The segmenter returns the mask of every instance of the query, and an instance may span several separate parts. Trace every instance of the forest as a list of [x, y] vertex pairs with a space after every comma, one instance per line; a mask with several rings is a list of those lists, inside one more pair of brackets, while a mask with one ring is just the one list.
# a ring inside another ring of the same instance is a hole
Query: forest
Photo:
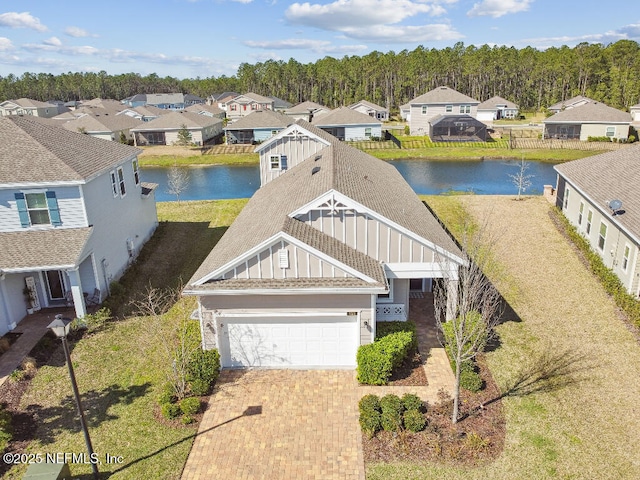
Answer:
[[293, 103], [310, 100], [333, 108], [365, 99], [397, 111], [400, 105], [440, 85], [446, 85], [481, 101], [499, 95], [518, 104], [523, 111], [534, 111], [576, 95], [584, 95], [625, 111], [640, 101], [640, 44], [630, 40], [620, 40], [609, 45], [581, 43], [574, 47], [553, 47], [542, 50], [531, 47], [521, 48], [483, 45], [478, 47], [461, 43], [442, 49], [430, 49], [420, 46], [411, 51], [381, 53], [376, 51], [363, 56], [325, 57], [312, 63], [303, 64], [292, 58], [287, 61], [269, 60], [253, 64], [241, 63], [235, 76], [183, 79], [133, 73], [110, 75], [106, 71], [59, 74], [30, 73], [0, 77], [0, 101], [25, 97], [41, 101], [56, 100], [66, 101], [96, 98], [122, 99], [140, 93], [183, 92], [205, 97], [226, 91], [249, 92], [275, 96]]

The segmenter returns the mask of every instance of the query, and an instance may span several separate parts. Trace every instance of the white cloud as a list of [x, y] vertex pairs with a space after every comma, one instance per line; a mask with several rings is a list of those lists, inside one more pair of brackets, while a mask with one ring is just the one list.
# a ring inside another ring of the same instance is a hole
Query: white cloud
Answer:
[[53, 46], [57, 47], [62, 45], [62, 42], [55, 36], [43, 41], [44, 44], [46, 45]]
[[625, 25], [615, 30], [611, 30], [604, 33], [588, 34], [573, 36], [541, 37], [535, 38], [523, 39], [522, 42], [536, 46], [543, 49], [558, 45], [574, 45], [583, 42], [608, 44], [624, 39], [640, 41], [640, 23]]
[[387, 25], [377, 26], [374, 30], [367, 28], [346, 28], [342, 30], [344, 34], [352, 38], [374, 42], [395, 43], [411, 43], [450, 40], [457, 40], [465, 37], [447, 24], [429, 24], [431, 25], [413, 26]]
[[490, 16], [494, 18], [498, 18], [507, 14], [517, 13], [528, 10], [533, 0], [483, 0], [479, 3], [475, 3], [472, 9], [467, 12], [467, 15], [471, 17], [478, 16]]
[[97, 37], [97, 35], [91, 34], [87, 31], [86, 30], [79, 27], [72, 26], [65, 28], [64, 33], [67, 35], [75, 38], [92, 37]]
[[239, 3], [246, 4], [251, 3], [254, 1], [252, 0], [230, 0], [237, 3]]
[[0, 37], [0, 52], [2, 52], [14, 49], [14, 47], [10, 39], [9, 39], [5, 37]]
[[41, 24], [39, 19], [33, 16], [28, 12], [16, 13], [18, 12], [8, 12], [6, 13], [0, 14], [0, 26], [3, 26], [13, 28], [28, 28], [43, 32], [47, 31], [47, 27]]
[[305, 39], [284, 39], [286, 40], [264, 41], [245, 41], [244, 44], [250, 47], [257, 48], [281, 50], [284, 49], [306, 49], [314, 52], [323, 54], [332, 53], [349, 53], [366, 50], [367, 45], [334, 45], [329, 41]]

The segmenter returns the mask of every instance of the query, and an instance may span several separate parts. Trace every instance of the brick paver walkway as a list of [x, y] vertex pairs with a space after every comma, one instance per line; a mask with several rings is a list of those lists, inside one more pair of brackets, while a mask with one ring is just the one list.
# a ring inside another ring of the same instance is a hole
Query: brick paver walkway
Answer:
[[410, 318], [417, 322], [420, 353], [426, 358], [425, 367], [429, 386], [397, 387], [381, 387], [361, 386], [357, 383], [355, 371], [339, 370], [259, 370], [223, 371], [215, 394], [211, 397], [182, 475], [183, 480], [209, 479], [242, 480], [266, 479], [271, 480], [361, 480], [365, 478], [360, 428], [358, 422], [358, 400], [369, 392], [380, 396], [390, 393], [401, 395], [407, 392], [414, 393], [431, 403], [437, 402], [438, 391], [443, 388], [451, 393], [454, 379], [443, 349], [436, 339], [431, 295], [426, 294], [424, 299], [411, 299]]

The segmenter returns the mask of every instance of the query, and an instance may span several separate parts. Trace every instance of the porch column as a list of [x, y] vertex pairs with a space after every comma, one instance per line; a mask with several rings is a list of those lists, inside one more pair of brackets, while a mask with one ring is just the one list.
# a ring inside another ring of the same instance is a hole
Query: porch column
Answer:
[[447, 294], [446, 317], [446, 321], [454, 319], [456, 314], [458, 299], [458, 291], [459, 281], [457, 280], [449, 279], [446, 283]]
[[6, 279], [6, 273], [0, 270], [0, 306], [2, 307], [2, 311], [0, 312], [0, 316], [3, 320], [0, 324], [0, 330], [4, 331], [3, 323], [4, 323], [9, 331], [16, 327], [16, 323], [12, 321], [9, 310], [8, 305], [8, 296], [6, 290], [5, 277]]
[[72, 295], [75, 308], [76, 318], [83, 318], [87, 312], [79, 272], [77, 268], [72, 270], [66, 270], [69, 278]]

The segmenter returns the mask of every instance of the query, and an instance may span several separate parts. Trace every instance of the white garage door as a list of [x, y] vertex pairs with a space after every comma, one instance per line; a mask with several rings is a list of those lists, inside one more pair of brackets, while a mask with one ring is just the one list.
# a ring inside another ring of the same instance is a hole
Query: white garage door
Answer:
[[358, 342], [358, 316], [331, 316], [329, 317], [273, 317], [259, 318], [231, 317], [221, 318], [220, 338], [221, 362], [223, 367], [316, 368], [355, 367]]

